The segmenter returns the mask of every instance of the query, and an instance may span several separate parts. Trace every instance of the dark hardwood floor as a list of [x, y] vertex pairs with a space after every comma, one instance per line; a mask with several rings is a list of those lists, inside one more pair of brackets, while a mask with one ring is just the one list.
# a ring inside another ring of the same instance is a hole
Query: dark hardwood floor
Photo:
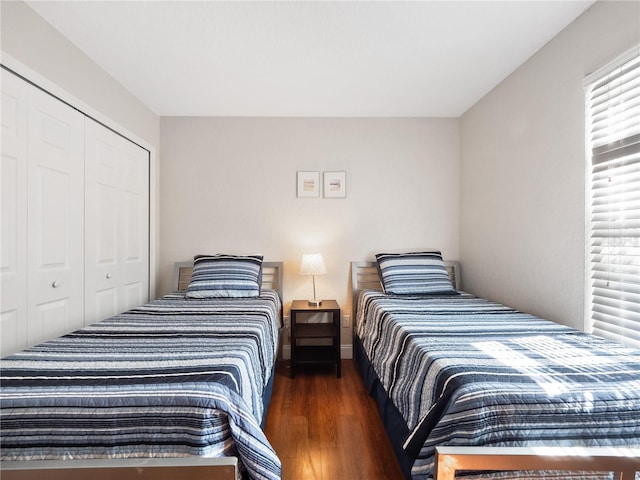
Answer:
[[288, 363], [284, 362], [277, 366], [272, 398], [264, 431], [282, 462], [284, 480], [401, 480], [402, 476], [396, 459], [385, 433], [374, 400], [368, 395], [353, 360], [342, 360], [342, 378], [336, 378], [335, 370], [315, 368], [297, 372], [294, 380], [289, 377]]

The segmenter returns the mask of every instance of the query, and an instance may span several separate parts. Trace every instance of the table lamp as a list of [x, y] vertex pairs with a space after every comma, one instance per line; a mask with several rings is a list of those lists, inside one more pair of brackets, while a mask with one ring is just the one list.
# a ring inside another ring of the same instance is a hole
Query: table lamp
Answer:
[[321, 304], [321, 300], [317, 300], [316, 296], [315, 279], [315, 275], [322, 274], [326, 274], [326, 268], [321, 254], [303, 254], [300, 270], [300, 274], [307, 275], [312, 275], [313, 281], [313, 300], [308, 301], [309, 305], [314, 306], [318, 306]]

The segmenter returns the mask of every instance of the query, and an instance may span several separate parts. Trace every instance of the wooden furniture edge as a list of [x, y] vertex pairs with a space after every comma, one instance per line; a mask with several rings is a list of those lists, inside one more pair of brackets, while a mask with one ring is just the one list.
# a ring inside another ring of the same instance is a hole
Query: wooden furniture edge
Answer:
[[[282, 303], [283, 299], [283, 261], [266, 261], [262, 263], [263, 270], [262, 283], [262, 287], [270, 288], [276, 291]], [[184, 261], [180, 262], [175, 262], [172, 280], [172, 291], [184, 291], [188, 286], [193, 266], [193, 261]]]
[[[357, 324], [357, 302], [360, 291], [366, 289], [382, 291], [377, 265], [375, 261], [351, 261], [351, 268], [352, 304], [352, 320], [354, 328]], [[461, 290], [462, 286], [461, 280], [460, 265], [459, 261], [444, 261], [445, 266], [453, 284], [456, 290]]]
[[454, 480], [456, 471], [461, 470], [482, 470], [503, 471], [526, 470], [550, 470], [604, 472], [614, 472], [614, 478], [621, 480], [634, 480], [636, 471], [640, 471], [640, 448], [616, 447], [465, 447], [437, 446], [436, 451], [436, 463], [434, 480]]
[[35, 478], [41, 478], [49, 480], [85, 480], [89, 477], [93, 480], [109, 480], [116, 477], [120, 480], [162, 480], [168, 478], [188, 478], [192, 480], [238, 480], [238, 459], [234, 457], [217, 457], [213, 458], [197, 457], [181, 457], [179, 458], [138, 458], [46, 460], [0, 461], [0, 468], [3, 480], [29, 480]]

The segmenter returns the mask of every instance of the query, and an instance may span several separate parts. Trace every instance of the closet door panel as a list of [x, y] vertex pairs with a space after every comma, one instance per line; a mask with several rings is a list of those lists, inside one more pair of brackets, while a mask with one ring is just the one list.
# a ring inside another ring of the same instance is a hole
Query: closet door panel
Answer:
[[108, 269], [116, 266], [118, 262], [118, 257], [119, 207], [121, 200], [117, 187], [101, 182], [95, 184], [96, 207], [95, 210], [96, 216], [95, 220], [97, 232], [95, 248], [96, 252], [95, 262], [99, 265]]
[[[91, 262], [92, 268], [87, 264], [87, 296], [88, 308], [86, 322], [87, 323], [114, 315], [120, 311], [119, 290], [119, 243], [118, 239], [120, 230], [119, 223], [119, 210], [122, 203], [120, 193], [116, 186], [103, 182], [95, 182], [95, 190], [92, 195], [95, 199], [95, 210], [90, 210], [87, 204], [87, 213], [96, 216], [89, 222], [88, 226], [95, 228], [95, 235], [87, 235], [88, 239], [95, 239], [86, 247], [88, 253], [86, 261]], [[91, 298], [90, 292], [94, 292], [95, 298]], [[95, 302], [94, 309], [90, 306]]]
[[149, 159], [148, 152], [135, 145], [130, 143], [124, 150], [125, 175], [124, 184], [125, 193], [123, 197], [125, 201], [123, 229], [124, 252], [123, 259], [123, 284], [127, 290], [124, 296], [125, 310], [148, 301], [149, 279]]
[[94, 305], [96, 319], [102, 319], [107, 318], [119, 312], [118, 299], [118, 289], [115, 287], [109, 287], [95, 292], [95, 307]]
[[120, 210], [122, 204], [120, 183], [121, 169], [117, 135], [104, 127], [89, 119], [85, 119], [85, 223], [86, 235], [85, 268], [86, 285], [85, 300], [85, 323], [89, 324], [120, 312], [119, 263]]
[[86, 119], [86, 219], [86, 256], [85, 263], [87, 283], [86, 288], [86, 323], [94, 322], [141, 304], [148, 300], [148, 152], [90, 119]]
[[37, 344], [62, 335], [80, 327], [73, 317], [75, 300], [71, 297], [59, 297], [48, 302], [40, 300], [36, 305], [32, 306], [28, 327], [28, 331], [29, 345]]
[[[119, 217], [122, 206], [121, 192], [118, 183], [118, 151], [111, 145], [103, 141], [98, 141], [93, 144], [97, 156], [96, 171], [96, 177], [93, 184], [94, 191], [85, 194], [86, 198], [93, 197], [95, 201], [95, 211], [91, 207], [93, 200], [87, 204], [87, 213], [95, 216], [86, 219], [87, 232], [91, 232], [95, 227], [95, 236], [89, 233], [87, 237], [87, 252], [95, 252], [86, 258], [89, 268], [93, 263], [93, 269], [87, 268], [87, 292], [95, 292], [95, 309], [88, 313], [90, 317], [85, 319], [87, 323], [114, 315], [120, 311], [119, 286]], [[86, 302], [93, 303], [94, 299], [89, 297]]]
[[68, 271], [72, 266], [72, 253], [76, 253], [69, 250], [73, 245], [72, 233], [70, 229], [74, 226], [70, 214], [73, 210], [72, 196], [73, 183], [77, 181], [69, 172], [51, 169], [43, 165], [36, 165], [33, 171], [35, 178], [35, 188], [32, 205], [33, 211], [37, 212], [35, 220], [32, 224], [35, 250], [37, 254], [37, 270], [45, 274], [49, 271], [63, 270]]
[[[94, 126], [86, 122], [86, 146], [88, 154], [86, 161], [86, 188], [93, 188], [93, 192], [85, 192], [87, 218], [85, 220], [87, 235], [86, 277], [87, 281], [85, 302], [88, 307], [85, 320], [86, 324], [114, 315], [120, 311], [119, 304], [118, 272], [119, 256], [118, 242], [119, 230], [119, 213], [122, 207], [121, 194], [119, 186], [119, 156], [117, 148], [113, 145], [111, 132], [107, 131], [96, 133]], [[106, 138], [101, 136], [106, 133]], [[90, 232], [95, 231], [95, 236]]]
[[[19, 230], [27, 230], [19, 224], [25, 214], [21, 214], [21, 203], [26, 205], [26, 178], [24, 165], [19, 157], [19, 151], [14, 154], [3, 152], [1, 159], [2, 163], [1, 168], [1, 209], [2, 219], [0, 269], [2, 275], [3, 285], [13, 277], [20, 274], [20, 257], [27, 258], [20, 250], [21, 241], [25, 240], [25, 234]], [[19, 202], [23, 196], [25, 201]]]
[[124, 285], [123, 288], [124, 310], [130, 309], [147, 302], [148, 300], [148, 294], [146, 290], [146, 286], [145, 282], [136, 280], [136, 281]]
[[0, 331], [1, 335], [0, 356], [4, 356], [27, 346], [27, 182], [27, 85], [11, 73], [2, 69], [1, 125], [2, 129], [0, 167], [1, 192], [0, 231], [0, 296], [1, 300], [0, 321]]
[[28, 275], [29, 315], [28, 344], [34, 344], [83, 326], [84, 304], [84, 272], [83, 265], [84, 235], [84, 128], [83, 115], [34, 87], [29, 87], [28, 128]]

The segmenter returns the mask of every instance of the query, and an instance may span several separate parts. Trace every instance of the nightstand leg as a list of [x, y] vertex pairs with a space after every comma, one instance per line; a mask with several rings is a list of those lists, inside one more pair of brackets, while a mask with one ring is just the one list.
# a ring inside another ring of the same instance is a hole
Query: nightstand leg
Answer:
[[294, 379], [295, 375], [295, 347], [296, 337], [295, 332], [296, 314], [293, 310], [290, 313], [290, 374], [290, 378]]
[[340, 331], [341, 323], [340, 321], [341, 317], [341, 313], [339, 309], [338, 311], [334, 312], [334, 324], [336, 331], [336, 336], [334, 340], [334, 347], [336, 350], [335, 354], [337, 359], [336, 362], [337, 378], [341, 378], [341, 338]]
[[292, 337], [291, 344], [291, 349], [290, 370], [290, 378], [294, 379], [295, 375], [295, 364], [294, 343], [295, 341]]

